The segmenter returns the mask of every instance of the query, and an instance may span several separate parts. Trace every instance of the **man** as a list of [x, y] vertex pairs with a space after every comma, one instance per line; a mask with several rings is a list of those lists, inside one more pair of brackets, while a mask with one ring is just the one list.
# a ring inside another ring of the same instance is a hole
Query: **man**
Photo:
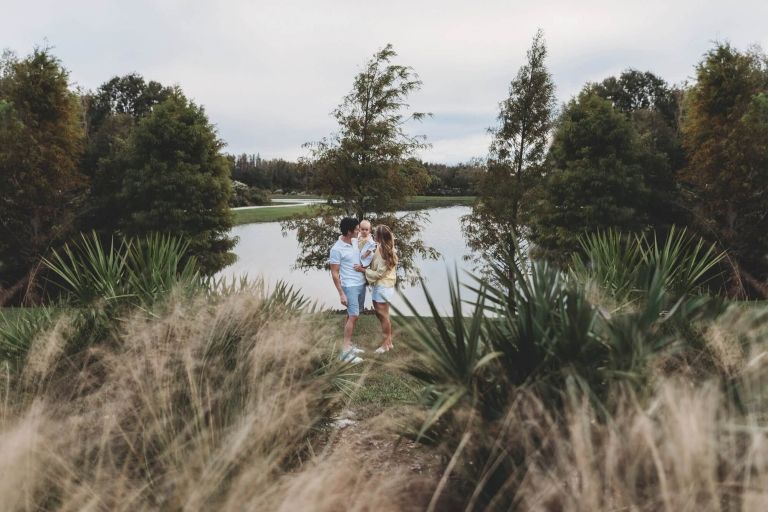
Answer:
[[356, 363], [362, 362], [362, 358], [356, 355], [363, 350], [352, 346], [352, 336], [354, 328], [360, 313], [360, 305], [365, 302], [366, 284], [365, 275], [355, 270], [354, 266], [360, 264], [360, 252], [357, 246], [357, 236], [359, 232], [359, 222], [355, 219], [347, 217], [340, 221], [340, 236], [331, 249], [329, 260], [332, 278], [339, 295], [340, 303], [346, 307], [348, 315], [344, 326], [344, 333], [343, 344], [340, 357], [341, 360]]

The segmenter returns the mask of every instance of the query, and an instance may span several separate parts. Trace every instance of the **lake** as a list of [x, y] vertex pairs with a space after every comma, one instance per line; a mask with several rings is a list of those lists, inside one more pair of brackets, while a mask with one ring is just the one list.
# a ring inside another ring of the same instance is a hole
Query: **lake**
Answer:
[[[300, 288], [303, 294], [325, 308], [341, 308], [329, 271], [314, 270], [304, 271], [291, 269], [299, 250], [294, 231], [283, 238], [279, 222], [244, 224], [233, 228], [231, 234], [239, 237], [239, 242], [234, 250], [239, 259], [219, 274], [228, 277], [246, 275], [253, 277], [261, 276], [271, 285], [280, 280]], [[462, 259], [471, 252], [467, 247], [461, 230], [460, 217], [470, 212], [470, 207], [456, 206], [424, 210], [430, 216], [422, 235], [427, 245], [436, 248], [442, 256], [437, 260], [418, 260], [417, 264], [426, 280], [427, 286], [441, 313], [450, 310], [447, 272], [453, 275], [455, 265], [464, 282], [469, 282], [463, 270], [471, 270], [473, 264]], [[412, 302], [419, 313], [430, 314], [421, 286], [403, 286], [400, 292]], [[406, 312], [404, 302], [398, 293], [393, 300], [392, 305]], [[470, 298], [469, 291], [462, 289], [462, 297]], [[366, 307], [371, 307], [370, 292], [367, 298]]]

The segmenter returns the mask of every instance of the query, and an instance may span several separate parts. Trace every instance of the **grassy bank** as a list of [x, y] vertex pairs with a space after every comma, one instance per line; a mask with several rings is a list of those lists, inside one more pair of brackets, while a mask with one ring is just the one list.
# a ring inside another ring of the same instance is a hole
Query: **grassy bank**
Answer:
[[406, 209], [421, 209], [452, 206], [471, 206], [477, 197], [473, 196], [413, 196], [408, 198]]
[[289, 219], [297, 215], [310, 215], [317, 207], [314, 205], [298, 205], [294, 206], [254, 208], [250, 209], [233, 211], [236, 225], [267, 222], [275, 222]]
[[[233, 211], [236, 225], [265, 222], [275, 222], [285, 220], [297, 215], [311, 215], [316, 205], [297, 205], [282, 207], [267, 207]], [[412, 210], [452, 206], [469, 206], [476, 198], [472, 196], [459, 196], [455, 197], [439, 196], [412, 196], [407, 202], [406, 209]], [[321, 199], [316, 196], [291, 195], [287, 196], [273, 196], [274, 199], [294, 199], [298, 201], [305, 199]]]

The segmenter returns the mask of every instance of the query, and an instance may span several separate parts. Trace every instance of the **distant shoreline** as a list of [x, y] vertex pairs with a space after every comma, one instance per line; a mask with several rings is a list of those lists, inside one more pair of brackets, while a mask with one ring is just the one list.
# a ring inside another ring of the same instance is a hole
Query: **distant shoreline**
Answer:
[[[234, 225], [268, 222], [275, 222], [289, 219], [297, 215], [309, 215], [324, 199], [318, 196], [297, 195], [297, 196], [274, 196], [272, 201], [286, 204], [275, 204], [260, 206], [232, 208], [234, 216]], [[407, 200], [406, 209], [413, 210], [454, 206], [470, 206], [475, 202], [476, 196], [412, 196]]]

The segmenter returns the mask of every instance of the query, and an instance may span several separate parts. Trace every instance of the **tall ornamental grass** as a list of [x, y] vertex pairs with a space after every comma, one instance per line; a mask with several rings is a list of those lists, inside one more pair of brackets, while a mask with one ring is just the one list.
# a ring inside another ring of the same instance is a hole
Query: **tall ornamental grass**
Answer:
[[114, 343], [90, 345], [76, 362], [61, 347], [61, 333], [53, 330], [36, 339], [19, 376], [9, 386], [3, 383], [5, 400], [0, 405], [0, 446], [4, 451], [0, 467], [0, 502], [5, 510], [274, 510], [291, 497], [290, 477], [322, 450], [330, 419], [345, 398], [340, 389], [350, 386], [355, 376], [334, 358], [333, 343], [325, 323], [269, 293], [245, 289], [212, 303], [204, 298], [171, 300], [163, 314], [148, 316], [140, 310], [128, 315], [113, 334]]
[[765, 357], [768, 338], [760, 323], [768, 314], [764, 309], [726, 303], [705, 293], [705, 286], [723, 255], [675, 230], [664, 242], [605, 233], [584, 240], [585, 252], [566, 273], [536, 260], [522, 270], [510, 257], [508, 268], [495, 267], [492, 282], [475, 278], [469, 286], [478, 296], [469, 304], [461, 298], [462, 283], [456, 275], [450, 288], [452, 312], [440, 318], [425, 285], [424, 292], [436, 318], [423, 318], [411, 307], [416, 321], [403, 323], [416, 361], [407, 371], [424, 384], [423, 401], [429, 414], [418, 427], [417, 436], [445, 450], [446, 469], [430, 509], [489, 510], [758, 510], [767, 497], [761, 489], [768, 477], [766, 430]]
[[9, 318], [2, 330], [4, 364], [0, 386], [0, 509], [11, 511], [271, 510], [366, 511], [420, 510], [430, 482], [425, 481], [418, 492], [401, 467], [382, 481], [377, 461], [388, 457], [383, 451], [375, 457], [338, 442], [339, 432], [332, 423], [360, 380], [350, 364], [337, 361], [339, 337], [332, 334], [332, 318], [317, 313], [311, 303], [296, 290], [281, 283], [269, 290], [262, 281], [199, 279], [193, 262], [183, 262], [184, 244], [162, 236], [105, 246], [93, 237], [86, 237], [53, 256], [48, 263], [57, 274], [65, 296], [58, 309], [32, 309]]
[[154, 234], [141, 238], [103, 241], [94, 232], [80, 235], [79, 239], [53, 251], [43, 262], [50, 272], [51, 287], [54, 291], [47, 307], [29, 308], [9, 319], [0, 319], [0, 362], [15, 367], [26, 355], [34, 339], [40, 331], [53, 326], [60, 315], [65, 314], [58, 324], [67, 326], [67, 352], [74, 354], [94, 343], [109, 343], [113, 338], [111, 334], [130, 311], [141, 310], [147, 315], [154, 315], [173, 294], [188, 297], [218, 288], [209, 284], [211, 280], [201, 277], [195, 258], [186, 258], [188, 243], [167, 235]]

